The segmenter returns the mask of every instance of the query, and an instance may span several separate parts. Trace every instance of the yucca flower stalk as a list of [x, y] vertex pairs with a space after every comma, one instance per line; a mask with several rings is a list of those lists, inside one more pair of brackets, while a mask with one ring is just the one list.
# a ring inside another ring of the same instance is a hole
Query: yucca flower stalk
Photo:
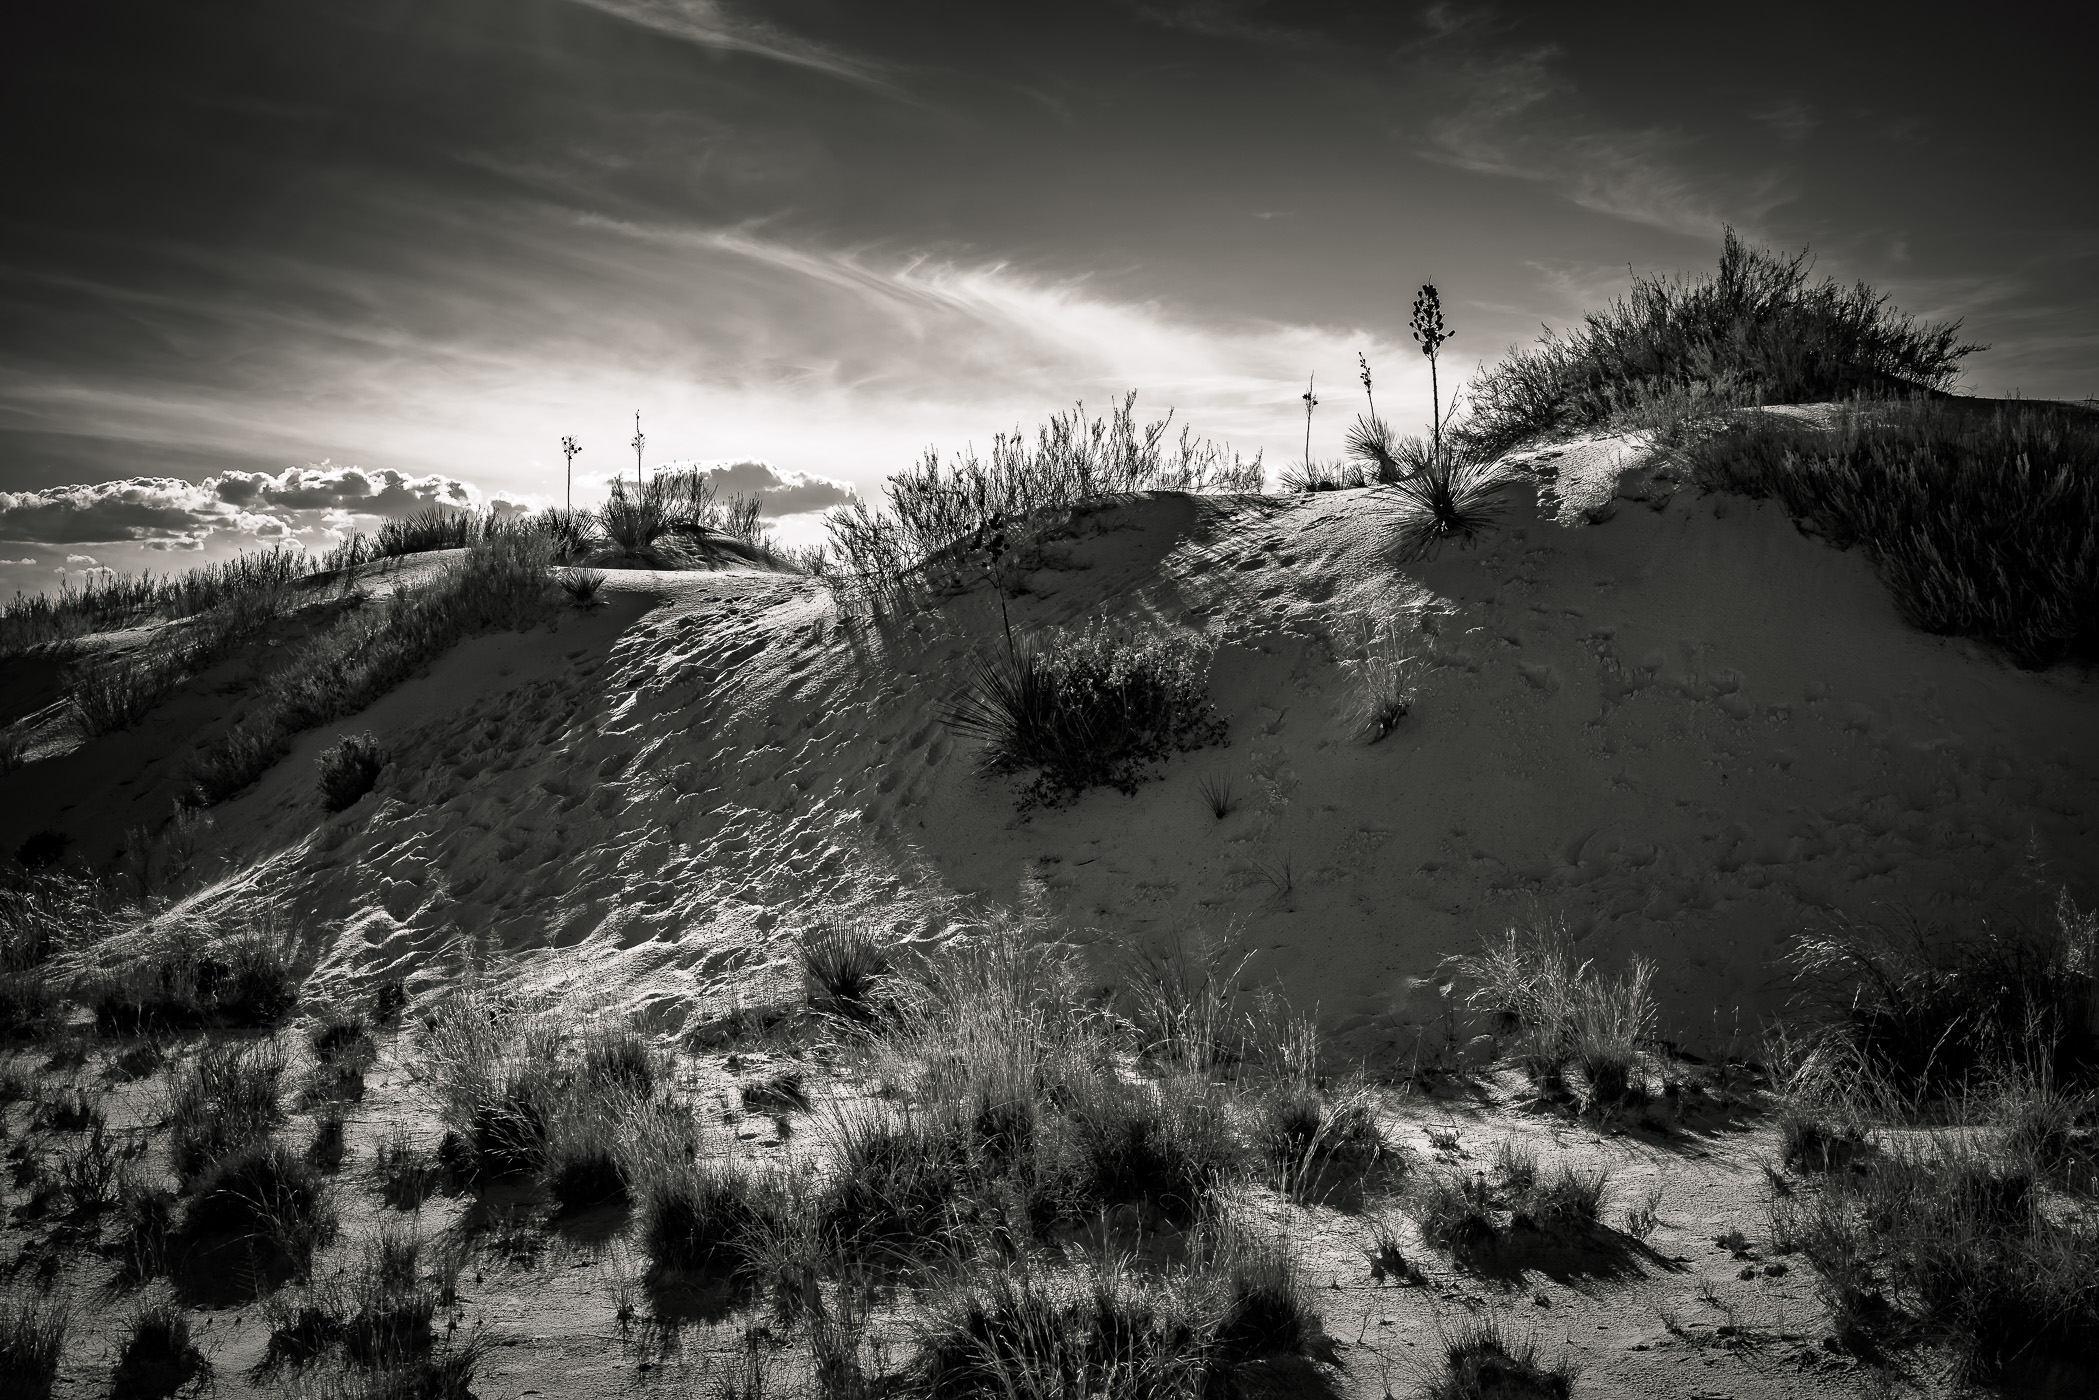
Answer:
[[637, 491], [642, 490], [644, 486], [643, 477], [643, 452], [646, 440], [641, 428], [639, 410], [635, 411], [635, 434], [630, 443], [636, 453], [637, 479]]
[[1307, 472], [1311, 471], [1310, 442], [1313, 412], [1319, 403], [1314, 391], [1314, 376], [1308, 374], [1308, 385], [1307, 390], [1302, 397], [1306, 406], [1306, 434], [1304, 460]]
[[572, 491], [573, 483], [573, 458], [581, 452], [580, 446], [574, 436], [564, 435], [560, 442], [565, 455], [567, 466], [565, 492], [565, 509], [573, 509]]
[[[1440, 470], [1442, 463], [1440, 430], [1442, 418], [1439, 386], [1437, 380], [1437, 362], [1440, 346], [1455, 334], [1445, 329], [1438, 290], [1432, 283], [1424, 283], [1413, 304], [1410, 325], [1414, 339], [1430, 362], [1432, 381], [1432, 449], [1435, 463]], [[1366, 366], [1365, 380], [1367, 393], [1368, 379]]]

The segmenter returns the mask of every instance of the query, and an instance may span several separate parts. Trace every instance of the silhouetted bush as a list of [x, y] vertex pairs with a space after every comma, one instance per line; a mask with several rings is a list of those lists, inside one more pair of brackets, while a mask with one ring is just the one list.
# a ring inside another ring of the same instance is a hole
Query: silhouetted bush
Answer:
[[1731, 228], [1725, 231], [1718, 274], [1685, 278], [1636, 277], [1632, 290], [1565, 336], [1548, 332], [1534, 349], [1514, 353], [1473, 383], [1457, 436], [1482, 456], [1492, 457], [1521, 442], [1600, 424], [1663, 399], [1707, 409], [1747, 403], [1783, 404], [1944, 389], [1956, 378], [1961, 358], [1979, 347], [1957, 344], [1959, 324], [1919, 325], [1861, 283], [1847, 289], [1829, 279], [1813, 283], [1807, 253], [1787, 257], [1744, 245]]

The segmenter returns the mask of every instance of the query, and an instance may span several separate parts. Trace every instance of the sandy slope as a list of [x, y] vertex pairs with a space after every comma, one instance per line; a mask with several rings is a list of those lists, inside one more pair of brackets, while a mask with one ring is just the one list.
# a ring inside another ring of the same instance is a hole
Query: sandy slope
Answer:
[[[1907, 629], [1864, 559], [1803, 536], [1774, 508], [1675, 488], [1631, 439], [1596, 439], [1535, 455], [1499, 526], [1476, 545], [1403, 567], [1388, 556], [1395, 499], [1382, 489], [1283, 499], [1147, 498], [1088, 511], [1048, 547], [1011, 606], [1019, 628], [1107, 615], [1196, 628], [1218, 643], [1212, 692], [1230, 722], [1231, 745], [1177, 758], [1133, 798], [1105, 791], [1026, 819], [937, 720], [971, 650], [998, 635], [988, 584], [895, 627], [845, 626], [813, 583], [768, 573], [612, 573], [605, 606], [538, 633], [477, 639], [352, 722], [312, 734], [253, 792], [218, 811], [218, 842], [231, 863], [201, 902], [283, 901], [332, 976], [526, 950], [549, 976], [585, 973], [674, 1026], [736, 997], [763, 998], [795, 928], [824, 916], [896, 917], [928, 932], [924, 892], [1037, 905], [1080, 936], [1112, 946], [1237, 926], [1300, 1005], [1317, 1005], [1356, 1051], [1404, 1053], [1442, 1013], [1435, 976], [1442, 958], [1513, 917], [1560, 913], [1600, 961], [1653, 953], [1676, 1035], [1695, 1045], [1751, 1029], [1776, 996], [1773, 955], [1804, 924], [1841, 916], [1959, 922], [2040, 909], [2058, 885], [2092, 898], [2099, 739], [2088, 677], [2017, 672], [1980, 648]], [[1367, 619], [1419, 633], [1420, 700], [1397, 734], [1370, 746], [1349, 720], [1356, 629]], [[312, 788], [313, 755], [345, 728], [378, 732], [397, 754], [377, 793], [336, 818], [322, 815]], [[1203, 773], [1229, 775], [1243, 802], [1220, 823], [1195, 791]]]

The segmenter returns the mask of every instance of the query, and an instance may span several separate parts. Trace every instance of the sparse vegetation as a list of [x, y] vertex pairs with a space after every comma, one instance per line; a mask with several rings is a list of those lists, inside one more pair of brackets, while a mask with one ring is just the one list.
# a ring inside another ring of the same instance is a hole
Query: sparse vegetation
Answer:
[[179, 1177], [193, 1181], [220, 1160], [262, 1144], [282, 1117], [278, 1086], [286, 1063], [282, 1050], [274, 1041], [247, 1044], [223, 1041], [201, 1046], [194, 1061], [171, 1080], [168, 1110], [171, 1161]]
[[317, 784], [324, 809], [332, 813], [346, 810], [373, 789], [390, 760], [390, 755], [369, 732], [345, 736], [321, 752], [317, 762]]
[[1459, 444], [1486, 458], [1526, 441], [1604, 424], [1660, 400], [1704, 410], [1746, 403], [1784, 404], [1945, 390], [1957, 376], [1960, 360], [1978, 347], [1958, 343], [1959, 323], [1929, 326], [1893, 310], [1863, 282], [1847, 289], [1828, 278], [1814, 283], [1807, 253], [1786, 256], [1750, 247], [1727, 229], [1717, 275], [1682, 278], [1637, 277], [1630, 292], [1564, 336], [1548, 332], [1534, 349], [1513, 354], [1473, 383], [1454, 435]]
[[881, 983], [893, 970], [892, 951], [880, 928], [858, 921], [828, 920], [806, 931], [801, 938], [801, 961], [812, 1005], [852, 1015], [865, 1015], [871, 1009]]
[[49, 1395], [74, 1314], [69, 1298], [32, 1289], [27, 1279], [18, 1279], [0, 1294], [0, 1371], [29, 1398]]
[[128, 574], [116, 572], [90, 574], [81, 585], [65, 582], [54, 592], [21, 595], [0, 607], [0, 657], [16, 655], [32, 647], [154, 621], [177, 621], [217, 611], [225, 615], [277, 612], [276, 598], [311, 575], [321, 562], [303, 550], [281, 546], [239, 554], [232, 559], [193, 568], [180, 574]]
[[304, 646], [257, 687], [246, 718], [194, 759], [191, 772], [202, 800], [218, 802], [245, 789], [287, 752], [292, 735], [359, 711], [467, 636], [496, 628], [523, 629], [548, 621], [560, 592], [549, 575], [553, 556], [544, 536], [511, 531], [474, 547], [427, 585], [400, 588], [383, 601], [358, 610]]
[[201, 1027], [267, 1027], [279, 1023], [296, 1005], [300, 978], [289, 958], [284, 930], [270, 920], [226, 936], [190, 921], [176, 920], [133, 941], [113, 955], [113, 962], [91, 976], [88, 995], [98, 1030], [107, 1035], [135, 1035]]
[[1422, 1400], [1567, 1400], [1577, 1372], [1566, 1357], [1549, 1366], [1540, 1359], [1534, 1337], [1515, 1337], [1506, 1321], [1492, 1313], [1462, 1319], [1443, 1342], [1444, 1368], [1426, 1380], [1418, 1392]]
[[281, 1142], [263, 1140], [226, 1152], [209, 1161], [196, 1176], [180, 1227], [180, 1243], [186, 1254], [209, 1255], [231, 1247], [268, 1274], [281, 1269], [296, 1277], [306, 1273], [316, 1251], [334, 1238], [338, 1224], [332, 1194], [316, 1167]]
[[1690, 473], [1705, 488], [1776, 499], [1792, 516], [1840, 546], [1857, 545], [1868, 553], [1908, 620], [1927, 632], [1976, 638], [2003, 648], [2020, 666], [2099, 658], [2099, 452], [2099, 415], [2084, 407], [2017, 403], [1987, 405], [1919, 399], [1847, 406], [1829, 428], [1771, 413], [1742, 414], [1683, 450]]
[[1544, 924], [1510, 929], [1478, 955], [1463, 960], [1463, 971], [1475, 984], [1469, 999], [1495, 1014], [1514, 1043], [1514, 1058], [1540, 1092], [1552, 1097], [1568, 1091], [1567, 1071], [1576, 1071], [1585, 1108], [1601, 1111], [1638, 1106], [1649, 1097], [1643, 1072], [1657, 1014], [1651, 988], [1655, 965], [1637, 954], [1624, 975], [1613, 979], [1596, 972], [1588, 960], [1577, 962], [1564, 928]]
[[1073, 511], [1107, 499], [1150, 490], [1258, 492], [1263, 480], [1260, 459], [1247, 463], [1217, 444], [1195, 440], [1185, 427], [1176, 443], [1166, 440], [1171, 417], [1140, 425], [1134, 418], [1134, 392], [1104, 418], [1087, 418], [1083, 407], [1054, 415], [1032, 443], [1018, 431], [995, 436], [988, 463], [970, 451], [948, 462], [929, 449], [916, 468], [887, 479], [883, 488], [886, 506], [872, 506], [858, 497], [825, 517], [831, 544], [820, 575], [846, 605], [889, 611], [913, 607], [928, 585], [945, 586], [960, 581], [962, 562], [952, 546], [1002, 527], [1023, 560], [1042, 538], [1068, 525]]
[[1170, 755], [1224, 742], [1225, 723], [1207, 697], [1208, 655], [1194, 637], [1164, 630], [1124, 632], [1099, 623], [1048, 635], [979, 663], [969, 688], [945, 716], [949, 727], [984, 744], [984, 769], [992, 774], [1036, 773], [1020, 790], [1020, 810], [1068, 804], [1090, 787], [1109, 786], [1129, 794], [1142, 782], [1151, 764]]

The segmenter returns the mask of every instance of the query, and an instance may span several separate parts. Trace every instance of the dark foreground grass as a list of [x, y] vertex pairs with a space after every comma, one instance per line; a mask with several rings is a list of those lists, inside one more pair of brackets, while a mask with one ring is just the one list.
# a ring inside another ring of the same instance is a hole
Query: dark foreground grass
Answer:
[[210, 1027], [269, 1027], [282, 1021], [295, 1006], [301, 979], [288, 954], [282, 929], [268, 924], [224, 937], [188, 926], [179, 926], [152, 946], [134, 952], [91, 977], [87, 995], [99, 1031], [106, 1035], [132, 1035]]
[[1789, 404], [1946, 389], [1973, 346], [1958, 343], [1958, 324], [1920, 324], [1865, 286], [1813, 280], [1807, 253], [1786, 256], [1746, 245], [1728, 228], [1716, 274], [1679, 278], [1637, 277], [1631, 290], [1564, 336], [1548, 332], [1534, 348], [1512, 354], [1471, 385], [1457, 437], [1490, 458], [1522, 442], [1603, 424], [1657, 404], [1672, 404], [1677, 411], [1752, 403]]
[[2003, 648], [2020, 666], [2099, 658], [2099, 413], [2077, 406], [1918, 399], [1849, 407], [1828, 430], [1777, 414], [1748, 414], [1686, 448], [1686, 461], [1701, 486], [1780, 501], [1788, 512], [1838, 544], [1866, 550], [1908, 620], [1928, 632], [1977, 638]]
[[1534, 1337], [1516, 1335], [1508, 1324], [1491, 1313], [1464, 1319], [1443, 1341], [1443, 1369], [1427, 1378], [1416, 1393], [1424, 1400], [1565, 1400], [1571, 1393], [1576, 1371], [1567, 1357], [1549, 1364], [1540, 1358]]
[[49, 1395], [72, 1321], [70, 1301], [62, 1296], [36, 1290], [25, 1275], [14, 1282], [0, 1296], [0, 1372], [25, 1398]]
[[132, 1317], [111, 1382], [111, 1400], [154, 1400], [174, 1394], [187, 1385], [208, 1385], [212, 1365], [197, 1345], [186, 1313], [177, 1306], [163, 1302], [146, 1306]]
[[1034, 773], [1019, 793], [1020, 810], [1068, 804], [1089, 788], [1102, 785], [1132, 794], [1153, 764], [1169, 755], [1223, 742], [1226, 726], [1207, 696], [1209, 655], [1195, 638], [1172, 631], [1123, 631], [1100, 623], [1044, 636], [980, 662], [970, 687], [945, 715], [949, 727], [984, 744], [983, 767], [996, 774]]
[[301, 649], [262, 682], [249, 702], [247, 716], [191, 762], [191, 774], [201, 801], [218, 802], [248, 787], [289, 750], [293, 735], [361, 710], [464, 638], [490, 629], [526, 629], [551, 619], [562, 595], [551, 577], [552, 551], [543, 535], [512, 531], [477, 545], [428, 585], [402, 589], [351, 615]]
[[319, 754], [316, 767], [316, 782], [324, 809], [332, 813], [346, 810], [371, 791], [390, 760], [389, 754], [369, 732], [345, 736]]

